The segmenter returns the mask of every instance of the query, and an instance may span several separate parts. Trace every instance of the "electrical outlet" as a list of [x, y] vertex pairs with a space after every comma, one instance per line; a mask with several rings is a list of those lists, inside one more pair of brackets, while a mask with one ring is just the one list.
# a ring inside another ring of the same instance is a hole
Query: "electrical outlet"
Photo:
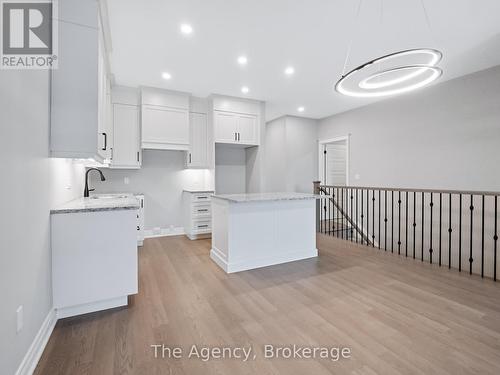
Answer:
[[124, 184], [127, 185], [130, 183], [129, 177], [124, 177]]
[[23, 305], [21, 305], [17, 308], [16, 313], [17, 321], [16, 332], [17, 333], [19, 333], [21, 331], [22, 331], [24, 323], [23, 314]]

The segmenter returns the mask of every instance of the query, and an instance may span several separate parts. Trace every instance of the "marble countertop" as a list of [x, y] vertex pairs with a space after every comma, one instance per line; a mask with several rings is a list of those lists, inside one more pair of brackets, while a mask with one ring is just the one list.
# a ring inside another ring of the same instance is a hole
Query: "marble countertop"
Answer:
[[79, 198], [66, 203], [56, 208], [51, 210], [51, 214], [75, 213], [82, 212], [94, 212], [101, 211], [120, 210], [139, 209], [139, 200], [132, 194], [126, 194], [96, 194], [86, 198]]
[[307, 193], [285, 192], [274, 192], [270, 193], [260, 193], [238, 194], [217, 194], [212, 197], [225, 200], [235, 203], [255, 202], [270, 201], [297, 200], [320, 199], [320, 195], [311, 194]]

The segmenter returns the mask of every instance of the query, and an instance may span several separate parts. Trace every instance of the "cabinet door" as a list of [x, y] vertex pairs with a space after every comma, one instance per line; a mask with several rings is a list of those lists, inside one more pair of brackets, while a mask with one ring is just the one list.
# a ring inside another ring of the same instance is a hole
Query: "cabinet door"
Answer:
[[200, 113], [190, 113], [190, 149], [187, 162], [188, 167], [199, 168], [208, 168], [208, 132], [207, 115]]
[[98, 55], [98, 139], [97, 152], [104, 159], [109, 159], [111, 155], [110, 148], [111, 136], [110, 131], [111, 125], [108, 121], [109, 117], [108, 98], [108, 74], [106, 66], [104, 43], [102, 32], [99, 32]]
[[214, 114], [215, 141], [221, 143], [237, 143], [237, 136], [236, 136], [238, 125], [238, 116], [233, 113], [220, 112], [216, 111]]
[[238, 139], [239, 143], [254, 145], [258, 145], [257, 133], [258, 135], [257, 128], [257, 117], [253, 115], [238, 115]]
[[142, 147], [146, 148], [156, 149], [189, 150], [189, 115], [188, 110], [165, 107], [146, 105], [142, 105]]
[[139, 108], [135, 106], [119, 104], [113, 104], [113, 122], [114, 126], [113, 133], [113, 153], [111, 166], [117, 168], [138, 168], [140, 165], [140, 144], [139, 139], [140, 135], [139, 128]]

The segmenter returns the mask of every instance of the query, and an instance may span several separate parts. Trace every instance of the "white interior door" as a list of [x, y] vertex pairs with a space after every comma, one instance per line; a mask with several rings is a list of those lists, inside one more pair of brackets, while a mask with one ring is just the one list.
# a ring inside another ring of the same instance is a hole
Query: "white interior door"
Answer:
[[323, 154], [323, 173], [326, 185], [343, 186], [347, 186], [347, 165], [348, 161], [347, 150], [347, 144], [345, 140], [341, 141], [324, 144]]

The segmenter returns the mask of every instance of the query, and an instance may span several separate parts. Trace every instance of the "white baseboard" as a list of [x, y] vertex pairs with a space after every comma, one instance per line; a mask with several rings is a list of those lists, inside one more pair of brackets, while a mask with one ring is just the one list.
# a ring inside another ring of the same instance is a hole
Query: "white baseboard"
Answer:
[[31, 375], [34, 371], [51, 335], [57, 321], [55, 310], [51, 309], [48, 314], [33, 341], [22, 361], [15, 374], [18, 375]]
[[119, 307], [128, 305], [128, 296], [122, 296], [116, 298], [79, 305], [56, 309], [56, 315], [59, 320], [65, 318], [84, 314]]
[[277, 256], [265, 257], [254, 259], [254, 258], [236, 262], [227, 262], [222, 252], [214, 246], [209, 253], [212, 260], [227, 273], [233, 273], [258, 268], [301, 260], [316, 257], [318, 256], [318, 251], [316, 248], [284, 254]]
[[159, 237], [172, 236], [181, 235], [185, 234], [184, 227], [175, 227], [171, 229], [169, 228], [162, 228], [158, 231], [159, 230], [150, 229], [146, 229], [144, 232], [144, 237], [145, 239], [150, 238], [155, 238]]

